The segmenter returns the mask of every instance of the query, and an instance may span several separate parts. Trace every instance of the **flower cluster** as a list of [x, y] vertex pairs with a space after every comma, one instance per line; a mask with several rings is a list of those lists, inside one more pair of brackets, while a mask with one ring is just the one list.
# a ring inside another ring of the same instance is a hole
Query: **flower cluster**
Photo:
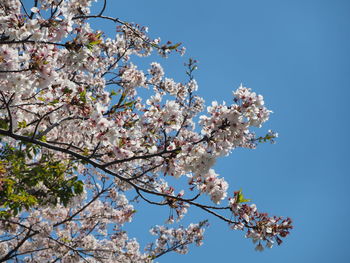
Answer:
[[[49, 261], [53, 259], [59, 259], [63, 262], [83, 262], [87, 260], [91, 262], [149, 262], [149, 254], [141, 253], [138, 244], [134, 239], [129, 239], [125, 232], [120, 230], [122, 225], [131, 220], [134, 210], [132, 206], [128, 204], [124, 195], [120, 193], [114, 193], [112, 205], [109, 201], [105, 200], [97, 199], [97, 197], [106, 197], [105, 193], [108, 193], [109, 188], [104, 188], [96, 192], [92, 201], [86, 200], [86, 195], [76, 200], [71, 207], [58, 206], [54, 207], [39, 208], [30, 212], [25, 218], [16, 218], [0, 219], [0, 237], [5, 235], [9, 238], [7, 242], [2, 242], [0, 247], [2, 260], [3, 256], [11, 258], [9, 252], [18, 246], [17, 254], [32, 255], [35, 253], [35, 257], [24, 257], [25, 262]], [[107, 225], [114, 226], [113, 233], [108, 233]], [[110, 189], [111, 193], [115, 190]]]
[[153, 252], [153, 259], [165, 253], [170, 250], [173, 250], [180, 254], [184, 254], [188, 253], [188, 244], [194, 243], [198, 246], [202, 245], [204, 236], [205, 226], [207, 226], [207, 221], [204, 221], [197, 224], [191, 224], [186, 228], [169, 228], [162, 226], [157, 226], [151, 229], [150, 232], [153, 235], [159, 236], [156, 241], [157, 242], [149, 244], [147, 249]]
[[262, 251], [265, 247], [261, 244], [265, 242], [265, 246], [271, 249], [276, 242], [279, 246], [282, 242], [281, 238], [285, 238], [290, 233], [289, 231], [293, 228], [291, 219], [273, 216], [274, 217], [269, 217], [267, 213], [262, 213], [258, 211], [255, 204], [250, 205], [241, 203], [248, 200], [241, 201], [242, 197], [241, 190], [234, 193], [234, 197], [229, 200], [229, 205], [232, 212], [236, 220], [232, 227], [233, 229], [237, 229], [242, 230], [246, 228], [247, 229], [246, 238], [251, 238], [253, 243], [257, 243], [256, 248], [257, 251]]
[[189, 184], [192, 185], [196, 185], [198, 189], [200, 192], [208, 194], [213, 202], [217, 204], [222, 200], [226, 198], [227, 194], [228, 187], [228, 183], [223, 179], [225, 178], [220, 178], [219, 179], [218, 174], [215, 173], [214, 169], [209, 169], [208, 172], [201, 175], [195, 175], [190, 177]]
[[271, 111], [264, 107], [263, 97], [246, 88], [241, 85], [234, 93], [234, 100], [235, 104], [228, 106], [225, 103], [221, 105], [214, 101], [207, 109], [210, 116], [201, 116], [202, 133], [206, 135], [209, 141], [211, 151], [215, 155], [227, 155], [232, 150], [237, 147], [241, 147], [254, 148], [255, 146], [253, 142], [254, 134], [248, 130], [252, 126], [261, 127], [262, 124], [267, 121]]
[[[140, 199], [151, 204], [168, 207], [181, 220], [191, 207], [196, 206], [227, 222], [233, 222], [214, 211], [230, 211], [238, 220], [233, 227], [237, 229], [248, 228], [247, 237], [259, 242], [266, 241], [268, 246], [288, 234], [291, 227], [291, 221], [257, 212], [254, 206], [242, 205], [241, 200], [232, 198], [228, 207], [217, 207], [227, 198], [228, 183], [212, 169], [218, 158], [228, 154], [237, 147], [255, 148], [258, 142], [272, 141], [278, 135], [271, 131], [264, 137], [256, 137], [251, 128], [261, 127], [268, 119], [271, 112], [264, 105], [263, 97], [242, 86], [234, 92], [233, 104], [229, 105], [212, 102], [204, 114], [204, 99], [198, 95], [198, 84], [192, 75], [197, 66], [193, 58], [186, 64], [188, 81], [180, 82], [166, 75], [160, 63], [136, 64], [135, 55], [140, 59], [157, 53], [166, 58], [171, 52], [185, 52], [180, 43], [165, 42], [149, 37], [148, 28], [103, 15], [107, 2], [103, 2], [101, 13], [92, 14], [90, 10], [93, 0], [46, 0], [34, 1], [32, 6], [23, 5], [21, 0], [2, 0], [0, 4], [0, 130], [1, 146], [9, 151], [1, 156], [0, 171], [0, 188], [5, 189], [0, 196], [0, 240], [0, 261], [25, 259], [29, 262], [39, 261], [87, 262], [148, 262], [170, 251], [186, 253], [190, 243], [202, 244], [205, 223], [176, 228], [156, 227], [151, 232], [159, 236], [156, 242], [148, 247], [148, 253], [141, 253], [137, 241], [128, 237], [121, 227], [132, 221], [136, 211], [128, 201], [126, 191], [132, 191]], [[116, 25], [115, 37], [109, 38], [103, 31], [93, 29], [89, 22], [94, 19], [103, 19]], [[198, 197], [207, 194], [214, 206], [200, 203]], [[173, 181], [189, 178], [187, 185], [181, 184], [181, 190]], [[175, 221], [172, 213], [167, 223]]]

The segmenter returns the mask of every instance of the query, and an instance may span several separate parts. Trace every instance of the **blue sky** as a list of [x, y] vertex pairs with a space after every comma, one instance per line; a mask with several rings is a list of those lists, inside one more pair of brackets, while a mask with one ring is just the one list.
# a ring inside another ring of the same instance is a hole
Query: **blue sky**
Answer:
[[[151, 36], [183, 43], [188, 53], [182, 58], [176, 55], [167, 60], [156, 58], [165, 67], [167, 76], [179, 81], [185, 80], [183, 64], [190, 56], [199, 60], [199, 69], [195, 74], [200, 87], [199, 92], [209, 105], [211, 100], [230, 101], [232, 92], [241, 82], [264, 96], [266, 105], [275, 112], [268, 123], [261, 131], [261, 135], [269, 129], [275, 130], [281, 135], [276, 145], [260, 145], [257, 150], [235, 150], [230, 156], [219, 160], [215, 168], [230, 184], [231, 191], [242, 188], [246, 196], [254, 201], [260, 210], [273, 214], [292, 217], [296, 228], [281, 246], [259, 253], [254, 251], [254, 247], [250, 240], [246, 240], [241, 232], [230, 230], [225, 223], [219, 221], [194, 209], [185, 217], [184, 224], [206, 218], [210, 221], [203, 247], [193, 247], [188, 255], [170, 254], [160, 258], [158, 262], [268, 262], [301, 263], [312, 262], [325, 263], [331, 262], [344, 263], [349, 261], [348, 245], [350, 232], [347, 225], [350, 214], [349, 170], [347, 166], [349, 161], [349, 137], [350, 57], [350, 0], [240, 0], [192, 1], [186, 0], [168, 1], [152, 0], [110, 1], [105, 14], [118, 17], [123, 20], [149, 26]], [[169, 211], [142, 204], [138, 209], [134, 223], [129, 226], [130, 234], [142, 242], [149, 240], [148, 229], [153, 224], [162, 224]], [[111, 33], [115, 25], [99, 22], [94, 27]]]

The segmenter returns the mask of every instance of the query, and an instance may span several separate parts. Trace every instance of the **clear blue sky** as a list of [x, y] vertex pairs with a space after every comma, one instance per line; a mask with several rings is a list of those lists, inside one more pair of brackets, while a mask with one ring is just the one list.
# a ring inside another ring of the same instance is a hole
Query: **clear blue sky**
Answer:
[[[349, 145], [348, 134], [349, 129], [350, 67], [350, 0], [240, 0], [192, 1], [188, 0], [166, 1], [154, 0], [110, 1], [106, 14], [115, 16], [127, 21], [149, 26], [151, 36], [183, 43], [188, 49], [184, 59], [175, 55], [168, 62], [158, 58], [162, 64], [166, 64], [167, 75], [179, 81], [184, 80], [183, 61], [190, 56], [199, 60], [199, 69], [195, 75], [200, 87], [199, 93], [207, 100], [230, 101], [232, 91], [241, 83], [264, 95], [266, 104], [275, 112], [261, 133], [271, 128], [279, 132], [280, 136], [276, 145], [260, 145], [257, 150], [235, 150], [231, 156], [219, 160], [215, 168], [229, 183], [232, 191], [242, 187], [247, 197], [253, 199], [259, 209], [277, 215], [290, 216], [294, 221], [295, 229], [282, 245], [261, 253], [255, 252], [252, 243], [244, 238], [241, 232], [229, 230], [226, 224], [192, 209], [183, 223], [208, 218], [211, 224], [206, 233], [206, 238], [202, 247], [194, 247], [187, 256], [172, 254], [159, 258], [159, 262], [224, 262], [242, 262], [327, 263], [331, 262], [344, 263], [349, 262], [349, 234], [348, 219], [350, 215]], [[143, 204], [139, 209], [130, 232], [141, 242], [149, 241], [148, 229], [153, 223], [162, 224], [169, 210], [155, 209]], [[115, 25], [99, 22], [97, 26], [108, 33]]]

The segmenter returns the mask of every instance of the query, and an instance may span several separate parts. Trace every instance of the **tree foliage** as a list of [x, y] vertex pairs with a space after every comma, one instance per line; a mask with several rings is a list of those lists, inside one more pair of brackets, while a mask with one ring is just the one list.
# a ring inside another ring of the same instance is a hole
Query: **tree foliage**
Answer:
[[[254, 149], [260, 142], [273, 141], [277, 134], [269, 130], [265, 136], [256, 136], [252, 128], [260, 128], [268, 119], [271, 112], [264, 105], [263, 97], [242, 86], [233, 92], [232, 104], [227, 105], [214, 102], [205, 110], [204, 101], [197, 93], [198, 87], [193, 74], [197, 68], [196, 61], [191, 58], [186, 65], [187, 83], [177, 82], [165, 76], [162, 66], [156, 61], [143, 71], [132, 62], [134, 57], [146, 57], [156, 53], [165, 58], [172, 53], [184, 54], [181, 43], [161, 43], [160, 39], [150, 38], [145, 27], [103, 15], [108, 2], [103, 0], [103, 9], [95, 15], [90, 12], [91, 0], [34, 0], [31, 6], [19, 0], [5, 0], [0, 2], [0, 256], [0, 262], [149, 262], [169, 252], [187, 253], [190, 243], [201, 245], [207, 220], [184, 227], [171, 224], [182, 219], [191, 207], [199, 208], [229, 224], [230, 228], [246, 232], [246, 236], [256, 243], [256, 250], [279, 245], [292, 227], [291, 219], [273, 216], [258, 211], [256, 206], [243, 196], [242, 190], [229, 193], [227, 181], [215, 172], [213, 167], [217, 158], [230, 154], [233, 149], [240, 147]], [[149, 231], [157, 238], [144, 249], [122, 229], [124, 225], [131, 222], [136, 213], [134, 206], [138, 199], [153, 205], [167, 207], [172, 211], [167, 221], [170, 226], [156, 226]], [[102, 31], [91, 28], [89, 20], [102, 19], [116, 25], [116, 37], [111, 39]], [[169, 183], [169, 177], [188, 182], [184, 190]], [[128, 201], [127, 192], [134, 192], [138, 198]], [[206, 203], [202, 196], [210, 197]]]

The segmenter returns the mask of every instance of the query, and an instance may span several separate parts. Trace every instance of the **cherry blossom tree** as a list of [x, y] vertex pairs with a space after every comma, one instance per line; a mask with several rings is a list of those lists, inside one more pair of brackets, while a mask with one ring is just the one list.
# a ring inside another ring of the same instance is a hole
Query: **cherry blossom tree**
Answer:
[[[229, 104], [220, 104], [214, 101], [205, 109], [204, 100], [197, 94], [198, 86], [193, 74], [197, 67], [195, 60], [191, 59], [186, 63], [187, 82], [181, 83], [166, 77], [162, 66], [157, 62], [152, 62], [146, 70], [139, 69], [132, 61], [135, 56], [143, 58], [159, 53], [161, 61], [172, 53], [183, 55], [185, 50], [180, 43], [162, 42], [149, 36], [145, 27], [103, 15], [107, 4], [104, 0], [102, 10], [95, 14], [90, 12], [91, 0], [34, 0], [31, 7], [19, 0], [2, 0], [0, 6], [0, 262], [149, 262], [169, 252], [187, 253], [190, 244], [202, 245], [207, 220], [184, 227], [170, 226], [175, 221], [181, 221], [191, 207], [196, 207], [221, 220], [232, 229], [246, 232], [245, 236], [254, 242], [256, 250], [263, 250], [265, 246], [271, 248], [275, 243], [280, 244], [292, 228], [291, 219], [273, 216], [258, 211], [256, 205], [244, 198], [242, 191], [228, 191], [228, 183], [213, 169], [216, 159], [229, 154], [237, 147], [254, 149], [260, 142], [273, 141], [277, 134], [269, 130], [265, 136], [256, 136], [252, 127], [260, 128], [268, 119], [271, 112], [264, 105], [263, 97], [242, 86], [235, 91]], [[136, 213], [134, 206], [144, 203], [167, 207], [172, 211], [165, 225], [152, 228], [149, 232], [156, 237], [154, 242], [143, 248], [122, 229], [123, 225], [131, 222]], [[110, 38], [101, 31], [91, 28], [89, 22], [97, 19], [108, 20], [116, 30], [116, 35]], [[177, 185], [170, 185], [168, 178], [175, 178], [186, 182], [187, 186], [184, 190]], [[137, 197], [133, 200], [126, 197], [132, 191]]]

